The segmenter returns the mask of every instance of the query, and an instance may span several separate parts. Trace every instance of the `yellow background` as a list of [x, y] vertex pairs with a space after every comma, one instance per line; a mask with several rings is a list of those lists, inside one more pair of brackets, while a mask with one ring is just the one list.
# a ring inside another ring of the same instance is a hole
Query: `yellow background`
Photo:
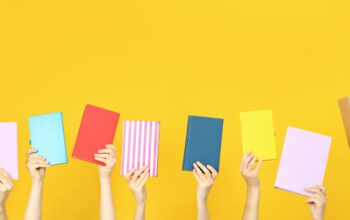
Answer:
[[[188, 114], [221, 117], [225, 118], [220, 174], [209, 198], [209, 206], [212, 219], [241, 219], [245, 195], [245, 185], [239, 173], [240, 158], [242, 153], [240, 131], [239, 112], [269, 108], [273, 110], [276, 130], [277, 156], [280, 157], [287, 124], [329, 135], [334, 138], [331, 148], [325, 179], [328, 192], [327, 219], [350, 219], [349, 199], [350, 195], [350, 155], [337, 104], [337, 99], [350, 93], [350, 65], [349, 0], [259, 0], [243, 1], [221, 0], [175, 0], [98, 1], [84, 0], [39, 1], [1, 0], [0, 5], [0, 121], [19, 121], [20, 180], [15, 182], [15, 187], [8, 200], [8, 212], [10, 219], [23, 219], [31, 182], [25, 167], [25, 152], [28, 147], [29, 132], [27, 120], [30, 115], [59, 111], [63, 111], [69, 157], [72, 151], [84, 107], [88, 103], [121, 112], [122, 119], [152, 119], [161, 121], [160, 157], [159, 178], [148, 181], [147, 219], [157, 220], [174, 219], [196, 219], [195, 195], [196, 182], [191, 173], [181, 171]], [[47, 173], [45, 185], [43, 219], [99, 219], [99, 190], [97, 169], [94, 165], [70, 158], [69, 164], [50, 168]], [[265, 162], [260, 173], [262, 189], [260, 219], [279, 220], [310, 219], [305, 197], [273, 189], [279, 159]], [[120, 161], [113, 175], [115, 206], [119, 219], [132, 219], [134, 206], [132, 196], [119, 172]], [[120, 159], [121, 134], [122, 129], [119, 125], [115, 141]]]

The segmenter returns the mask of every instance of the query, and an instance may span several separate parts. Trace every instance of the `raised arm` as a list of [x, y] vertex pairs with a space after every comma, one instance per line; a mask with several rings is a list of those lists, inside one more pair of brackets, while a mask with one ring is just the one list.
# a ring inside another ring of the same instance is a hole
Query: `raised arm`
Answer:
[[145, 166], [139, 169], [133, 169], [127, 173], [125, 177], [129, 183], [129, 187], [133, 194], [136, 204], [136, 208], [134, 216], [134, 220], [144, 220], [145, 218], [146, 198], [146, 191], [145, 184], [149, 176], [149, 167]]
[[0, 169], [0, 220], [7, 220], [6, 207], [6, 201], [14, 185], [11, 177], [7, 172], [2, 169]]
[[308, 199], [306, 203], [310, 205], [310, 212], [313, 220], [324, 220], [324, 216], [326, 205], [326, 189], [325, 187], [316, 185], [306, 189], [307, 190], [304, 191], [309, 192], [314, 194]]
[[49, 165], [49, 162], [45, 160], [45, 158], [41, 156], [34, 154], [38, 151], [35, 149], [29, 149], [27, 152], [27, 160], [26, 164], [32, 180], [32, 186], [30, 195], [25, 215], [25, 220], [42, 220], [42, 197], [44, 180], [46, 169]]
[[100, 178], [100, 220], [116, 220], [113, 198], [112, 189], [110, 181], [110, 177], [114, 167], [117, 161], [116, 156], [116, 148], [112, 145], [106, 145], [106, 148], [98, 151], [95, 155], [95, 160], [102, 162], [106, 165], [104, 166], [98, 166]]
[[216, 170], [211, 166], [209, 165], [205, 166], [201, 163], [198, 160], [197, 162], [193, 164], [194, 168], [193, 173], [198, 183], [197, 192], [197, 219], [200, 220], [209, 220], [210, 218], [207, 203], [208, 196], [218, 174]]
[[246, 201], [243, 216], [243, 220], [258, 220], [259, 202], [260, 182], [258, 177], [258, 173], [262, 164], [262, 161], [257, 159], [256, 155], [255, 157], [250, 151], [243, 156], [241, 163], [241, 167], [240, 170], [241, 174], [245, 180], [247, 186]]

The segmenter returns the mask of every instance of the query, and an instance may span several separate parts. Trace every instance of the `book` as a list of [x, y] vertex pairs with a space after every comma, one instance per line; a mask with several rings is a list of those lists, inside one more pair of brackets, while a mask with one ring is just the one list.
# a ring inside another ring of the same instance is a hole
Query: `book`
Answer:
[[244, 112], [240, 113], [242, 139], [243, 155], [248, 151], [250, 151], [261, 160], [269, 160], [276, 159], [275, 134], [273, 123], [273, 116], [271, 110], [259, 110], [261, 111]]
[[345, 130], [349, 147], [350, 147], [350, 97], [345, 97], [343, 98], [338, 100], [338, 102], [340, 110], [342, 117], [343, 123]]
[[101, 149], [104, 149], [107, 144], [113, 144], [113, 142], [119, 119], [120, 115], [119, 113], [115, 112], [91, 105], [86, 105], [78, 133], [73, 152], [72, 157], [89, 162], [100, 165], [106, 165], [101, 162], [94, 159], [94, 154], [99, 152], [97, 151]]
[[183, 164], [182, 170], [187, 171], [192, 171], [194, 167], [193, 168], [193, 163], [198, 161], [205, 165], [210, 165], [216, 169], [219, 173], [221, 147], [223, 126], [223, 119], [195, 116], [189, 116], [188, 119], [187, 132]]
[[0, 168], [6, 171], [12, 178], [12, 179], [16, 180], [19, 178], [18, 173], [18, 133], [17, 122], [0, 122]]
[[66, 146], [65, 139], [62, 112], [55, 113], [45, 114], [29, 117], [30, 138], [30, 142], [33, 148], [37, 149], [39, 151], [35, 154], [45, 157], [51, 166], [61, 164], [66, 164], [67, 162]]
[[143, 121], [125, 120], [123, 123], [123, 129], [122, 152], [122, 160], [121, 173], [123, 177], [131, 170], [135, 168], [138, 169], [144, 166], [148, 166], [150, 170], [149, 173], [150, 177], [154, 177], [158, 176], [158, 159], [159, 145], [160, 123], [157, 121]]
[[292, 127], [288, 127], [284, 145], [275, 183], [275, 187], [284, 190], [307, 196], [312, 195], [309, 193], [304, 191], [305, 189], [313, 186], [314, 185], [322, 185], [328, 159], [328, 156], [332, 139], [331, 137], [316, 133]]

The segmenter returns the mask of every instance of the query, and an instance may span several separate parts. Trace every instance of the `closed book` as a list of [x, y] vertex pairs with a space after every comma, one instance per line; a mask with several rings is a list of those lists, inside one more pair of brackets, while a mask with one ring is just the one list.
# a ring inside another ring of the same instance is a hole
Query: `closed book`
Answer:
[[343, 122], [348, 143], [349, 148], [350, 146], [350, 97], [345, 97], [339, 100], [338, 101], [339, 106]]
[[138, 169], [144, 166], [148, 166], [150, 170], [149, 171], [150, 176], [154, 177], [158, 176], [158, 159], [159, 145], [160, 123], [157, 121], [143, 121], [127, 120], [123, 122], [123, 129], [122, 152], [122, 160], [121, 173], [124, 177], [131, 169]]
[[307, 196], [311, 196], [312, 195], [304, 190], [315, 185], [323, 185], [323, 181], [327, 163], [332, 138], [324, 135], [292, 127], [288, 127], [284, 145], [275, 183], [275, 187], [284, 190]]
[[250, 151], [261, 160], [269, 160], [276, 159], [275, 134], [273, 123], [273, 116], [271, 110], [261, 110], [257, 111], [245, 112], [240, 113], [241, 129], [242, 140], [243, 154], [244, 154], [248, 151]]
[[18, 133], [17, 122], [0, 122], [0, 168], [6, 171], [12, 178], [13, 179], [18, 179]]
[[104, 149], [107, 144], [113, 144], [113, 142], [119, 119], [120, 115], [119, 113], [91, 105], [86, 105], [78, 133], [73, 152], [72, 157], [100, 165], [105, 165], [105, 164], [94, 159], [94, 154], [97, 153], [99, 149]]
[[65, 141], [64, 128], [62, 115], [61, 111], [56, 113], [46, 114], [41, 115], [33, 116], [29, 118], [30, 137], [30, 142], [33, 148], [37, 149], [39, 151], [35, 154], [45, 157], [48, 162], [52, 165], [65, 164], [67, 163], [66, 145]]
[[187, 171], [192, 171], [194, 167], [193, 168], [193, 163], [198, 161], [205, 165], [210, 165], [216, 169], [219, 173], [221, 147], [223, 126], [223, 119], [195, 116], [189, 116], [188, 119], [187, 131], [185, 149], [183, 161], [183, 165], [182, 170]]

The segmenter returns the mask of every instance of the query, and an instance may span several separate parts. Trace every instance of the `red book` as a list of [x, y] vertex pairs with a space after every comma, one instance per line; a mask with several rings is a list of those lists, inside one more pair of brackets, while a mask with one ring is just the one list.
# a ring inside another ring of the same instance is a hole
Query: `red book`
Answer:
[[100, 165], [106, 165], [94, 159], [94, 154], [98, 152], [99, 149], [104, 149], [106, 144], [113, 144], [115, 133], [119, 119], [120, 115], [119, 113], [100, 108], [92, 105], [87, 105], [85, 109], [74, 148], [72, 157], [83, 160]]

